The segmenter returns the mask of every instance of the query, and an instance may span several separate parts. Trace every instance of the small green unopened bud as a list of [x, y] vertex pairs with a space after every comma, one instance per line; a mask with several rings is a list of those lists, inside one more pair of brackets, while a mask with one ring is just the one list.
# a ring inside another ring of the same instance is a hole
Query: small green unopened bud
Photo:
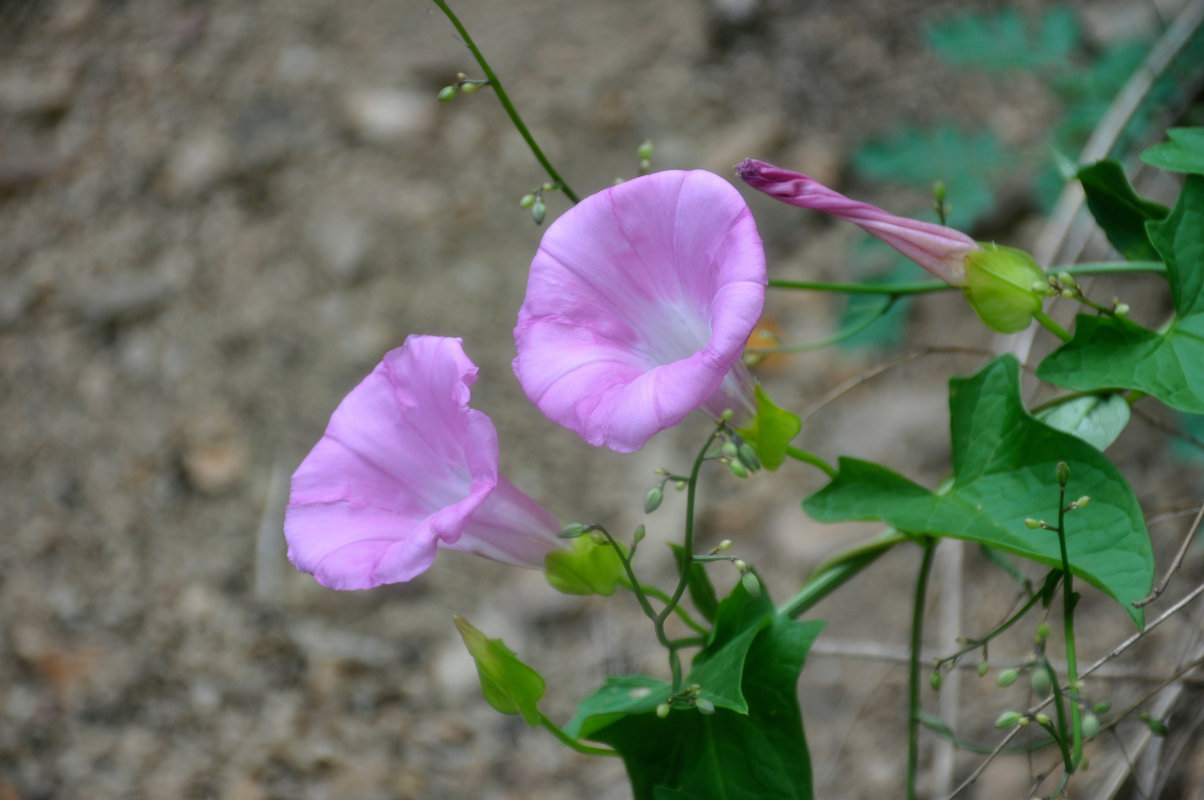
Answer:
[[544, 202], [541, 198], [537, 198], [531, 206], [532, 218], [537, 225], [541, 225], [545, 219], [547, 210]]
[[653, 152], [653, 142], [649, 139], [647, 139], [639, 145], [637, 152], [637, 157], [642, 160], [647, 160], [652, 158]]
[[754, 448], [747, 442], [741, 442], [739, 446], [739, 460], [751, 471], [756, 471], [761, 469], [761, 463]]
[[1006, 687], [1015, 683], [1019, 676], [1019, 670], [1012, 668], [1014, 669], [1005, 669], [998, 674], [996, 680], [996, 685], [1000, 687]]
[[656, 486], [649, 490], [646, 495], [644, 501], [644, 510], [646, 514], [650, 514], [659, 508], [663, 500], [664, 493], [662, 486]]
[[669, 703], [661, 703], [656, 708], [656, 716], [661, 719], [666, 718], [669, 714], [671, 709]]
[[680, 480], [675, 483], [675, 489], [678, 491], [684, 491], [687, 487], [688, 483], [684, 480]]
[[591, 541], [596, 545], [601, 546], [605, 546], [610, 543], [608, 538], [603, 532], [596, 530], [592, 530], [589, 534]]
[[1082, 717], [1081, 725], [1083, 737], [1087, 740], [1094, 739], [1099, 733], [1101, 729], [1100, 719], [1094, 714], [1089, 712]]
[[714, 550], [716, 553], [728, 550], [732, 548], [733, 544], [732, 540], [728, 539], [723, 539]]
[[1039, 519], [1031, 518], [1026, 518], [1024, 521], [1025, 526], [1030, 529], [1039, 529], [1044, 527], [1045, 523]]
[[1039, 642], [1043, 642], [1047, 640], [1051, 632], [1050, 626], [1046, 622], [1042, 622], [1037, 626], [1036, 635], [1036, 640]]
[[473, 81], [469, 81], [461, 84], [461, 90], [466, 94], [474, 92], [484, 84], [481, 82]]
[[722, 451], [723, 455], [728, 458], [733, 459], [738, 457], [739, 451], [738, 446], [733, 442], [729, 440], [723, 444]]
[[529, 193], [522, 196], [520, 200], [520, 208], [528, 209], [532, 207], [536, 200], [536, 195], [533, 193]]
[[977, 670], [977, 675], [981, 677], [985, 676], [989, 670], [989, 665], [988, 661], [984, 658], [978, 665]]
[[947, 188], [945, 182], [941, 180], [938, 180], [933, 183], [933, 195], [936, 206], [939, 207], [943, 206], [947, 197]]
[[1069, 272], [1063, 271], [1057, 274], [1057, 279], [1060, 284], [1071, 289], [1079, 289], [1077, 282]]
[[734, 417], [734, 412], [732, 408], [727, 408], [722, 411], [720, 415], [720, 419], [725, 422], [730, 422]]
[[1030, 676], [1030, 684], [1033, 691], [1037, 696], [1042, 697], [1048, 695], [1052, 688], [1052, 677], [1048, 668], [1042, 665], [1038, 665], [1032, 672]]
[[1151, 717], [1147, 714], [1143, 713], [1138, 715], [1146, 724], [1151, 732], [1156, 736], [1163, 737], [1167, 736], [1169, 732], [1169, 728], [1163, 720]]
[[1055, 476], [1057, 481], [1060, 486], [1065, 487], [1069, 481], [1070, 475], [1070, 469], [1066, 462], [1062, 461], [1057, 464]]
[[647, 174], [651, 169], [651, 161], [648, 159], [641, 159], [639, 163], [639, 169], [642, 174]]
[[748, 566], [746, 562], [741, 559], [737, 558], [732, 561], [733, 566], [742, 574], [748, 571]]
[[1124, 318], [1129, 314], [1131, 309], [1129, 304], [1121, 302], [1115, 301], [1114, 300], [1113, 309], [1114, 314], [1118, 317]]
[[1005, 711], [996, 719], [995, 726], [998, 729], [1008, 729], [1020, 724], [1023, 717], [1019, 712], [1011, 711]]
[[1038, 713], [1034, 716], [1034, 720], [1039, 724], [1044, 726], [1050, 724], [1050, 718], [1044, 713]]
[[1089, 504], [1091, 499], [1089, 496], [1083, 496], [1070, 504], [1068, 508], [1072, 510], [1082, 508]]
[[695, 706], [700, 713], [704, 715], [711, 715], [715, 713], [715, 707], [713, 703], [704, 698], [698, 697], [695, 701]]
[[989, 243], [966, 255], [964, 262], [966, 281], [963, 290], [970, 304], [986, 326], [998, 332], [1009, 333], [1020, 331], [1028, 326], [1035, 312], [1040, 311], [1045, 293], [1033, 290], [1034, 284], [1046, 280], [1046, 274], [1026, 252]]
[[1110, 702], [1106, 701], [1101, 701], [1094, 704], [1092, 708], [1093, 712], [1097, 714], [1105, 714], [1110, 710], [1111, 706]]
[[646, 530], [645, 526], [641, 524], [633, 531], [633, 544], [637, 544], [645, 538], [646, 534]]
[[755, 573], [748, 571], [741, 576], [741, 584], [747, 593], [753, 598], [760, 598], [762, 593], [761, 583]]
[[930, 685], [933, 690], [940, 691], [943, 681], [942, 675], [939, 670], [933, 672], [930, 677]]
[[566, 539], [573, 539], [581, 536], [588, 532], [588, 527], [579, 523], [572, 523], [563, 527], [557, 536]]
[[733, 461], [728, 464], [729, 471], [736, 477], [742, 479], [748, 477], [748, 472], [744, 466], [738, 461]]
[[454, 99], [458, 91], [456, 85], [449, 85], [444, 87], [438, 92], [437, 99], [441, 102], [447, 102]]

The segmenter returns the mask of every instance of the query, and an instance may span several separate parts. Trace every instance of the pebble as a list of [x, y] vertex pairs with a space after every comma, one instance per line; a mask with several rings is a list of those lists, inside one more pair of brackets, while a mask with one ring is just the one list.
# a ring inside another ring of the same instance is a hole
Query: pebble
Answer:
[[426, 131], [433, 122], [437, 101], [426, 93], [417, 91], [379, 88], [367, 88], [350, 91], [343, 100], [342, 107], [345, 123], [352, 134], [365, 141], [377, 144], [389, 144]]
[[352, 282], [361, 275], [370, 242], [368, 227], [360, 218], [338, 213], [321, 215], [314, 220], [307, 229], [308, 237], [319, 259], [324, 272], [331, 278], [340, 283]]
[[227, 410], [213, 407], [192, 415], [183, 426], [180, 457], [185, 477], [190, 487], [202, 494], [212, 496], [222, 494], [241, 484], [247, 476], [251, 460], [249, 450], [232, 414]]
[[162, 176], [160, 188], [164, 196], [171, 201], [180, 201], [200, 196], [230, 176], [233, 170], [234, 158], [231, 146], [224, 136], [214, 131], [201, 131], [183, 140], [170, 155]]

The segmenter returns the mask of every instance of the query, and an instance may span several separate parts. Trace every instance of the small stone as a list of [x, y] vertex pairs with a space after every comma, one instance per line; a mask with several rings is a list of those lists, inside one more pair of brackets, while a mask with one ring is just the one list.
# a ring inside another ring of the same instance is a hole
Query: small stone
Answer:
[[328, 276], [341, 283], [351, 282], [360, 276], [370, 242], [367, 227], [361, 219], [340, 214], [323, 215], [310, 225], [308, 231], [310, 241], [320, 259], [321, 265]]
[[366, 141], [378, 144], [388, 144], [425, 131], [432, 123], [436, 101], [425, 93], [408, 90], [384, 89], [361, 89], [350, 92], [344, 99], [343, 112], [345, 123], [353, 134]]
[[250, 464], [250, 455], [246, 444], [232, 416], [224, 410], [208, 409], [189, 419], [183, 430], [181, 448], [181, 462], [186, 480], [191, 487], [202, 494], [214, 496], [233, 489], [245, 480]]
[[162, 178], [161, 188], [167, 199], [174, 201], [189, 199], [202, 195], [231, 175], [234, 160], [232, 150], [225, 137], [213, 131], [197, 133], [181, 142], [169, 157]]

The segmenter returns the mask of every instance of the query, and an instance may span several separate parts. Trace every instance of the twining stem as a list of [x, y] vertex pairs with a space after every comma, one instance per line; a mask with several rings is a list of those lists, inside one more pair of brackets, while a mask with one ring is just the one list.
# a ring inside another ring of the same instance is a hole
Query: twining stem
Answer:
[[918, 738], [920, 722], [920, 656], [922, 644], [922, 633], [927, 587], [936, 547], [936, 539], [927, 539], [922, 541], [923, 555], [916, 586], [912, 618], [911, 646], [909, 672], [908, 758], [906, 796], [907, 800], [916, 800], [916, 780], [918, 768]]
[[[711, 633], [705, 626], [695, 620], [685, 608], [680, 603], [675, 605], [674, 611], [685, 624], [699, 634], [705, 636]], [[671, 597], [657, 587], [640, 583], [639, 588], [645, 595], [653, 597], [669, 605]], [[621, 580], [620, 584], [631, 590], [636, 591], [629, 578]]]
[[944, 657], [935, 662], [938, 668], [944, 664], [953, 661], [957, 661], [962, 656], [987, 644], [992, 640], [1006, 631], [1024, 616], [1041, 598], [1041, 593], [1031, 595], [1026, 603], [1017, 611], [1002, 623], [980, 639], [969, 642], [961, 649], [949, 656]]
[[602, 748], [586, 745], [574, 739], [540, 711], [540, 720], [542, 727], [549, 731], [560, 741], [574, 750], [587, 755], [608, 756], [620, 756], [618, 752], [609, 748]]
[[1118, 261], [1114, 262], [1092, 262], [1062, 267], [1057, 265], [1046, 270], [1048, 274], [1054, 275], [1065, 272], [1074, 275], [1134, 274], [1142, 273], [1165, 274], [1166, 270], [1165, 264], [1160, 261]]
[[444, 0], [433, 0], [449, 19], [480, 66], [512, 123], [526, 142], [533, 154], [550, 177], [573, 203], [579, 202], [579, 198], [559, 174], [540, 148], [506, 93], [500, 81], [466, 29]]
[[1044, 327], [1064, 341], [1069, 341], [1072, 337], [1069, 332], [1050, 317], [1042, 310], [1033, 311], [1033, 318]]
[[802, 462], [810, 464], [822, 470], [831, 478], [835, 478], [838, 474], [838, 470], [819, 457], [811, 453], [792, 446], [788, 445], [786, 449], [787, 454], [793, 458]]
[[747, 362], [749, 366], [753, 366], [760, 360], [756, 357], [764, 357], [768, 355], [798, 353], [821, 349], [844, 341], [860, 333], [889, 312], [899, 297], [890, 295], [880, 306], [861, 318], [832, 334], [814, 341], [798, 344], [782, 344], [766, 346], [750, 346], [744, 351], [755, 359]]
[[1072, 764], [1070, 772], [1081, 762], [1083, 742], [1082, 735], [1081, 712], [1077, 696], [1078, 677], [1074, 627], [1074, 609], [1077, 601], [1073, 591], [1073, 578], [1069, 563], [1065, 526], [1065, 516], [1067, 509], [1065, 498], [1066, 490], [1065, 482], [1061, 482], [1060, 487], [1057, 532], [1059, 540], [1063, 575], [1063, 601], [1064, 629], [1067, 666], [1067, 680], [1072, 694], [1071, 701], [1071, 720], [1073, 741]]
[[695, 459], [687, 484], [687, 494], [685, 516], [685, 527], [682, 548], [682, 564], [678, 584], [664, 609], [653, 619], [658, 639], [669, 651], [673, 690], [675, 694], [681, 690], [682, 676], [681, 660], [678, 651], [680, 644], [669, 642], [664, 630], [665, 622], [677, 606], [687, 587], [693, 556], [694, 514], [698, 479], [702, 464], [706, 459], [711, 446], [726, 426], [721, 424], [710, 435]]

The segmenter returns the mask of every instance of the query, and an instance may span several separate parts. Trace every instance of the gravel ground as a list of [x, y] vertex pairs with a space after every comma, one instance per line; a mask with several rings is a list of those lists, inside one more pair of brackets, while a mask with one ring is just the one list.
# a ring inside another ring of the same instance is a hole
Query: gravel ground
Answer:
[[[487, 90], [440, 105], [434, 95], [461, 70], [476, 75], [469, 55], [435, 6], [413, 0], [346, 4], [330, 0], [13, 0], [0, 4], [0, 588], [0, 800], [67, 798], [629, 798], [620, 763], [582, 757], [486, 706], [450, 618], [461, 613], [548, 676], [547, 713], [561, 720], [607, 674], [664, 668], [632, 600], [564, 598], [531, 574], [451, 553], [414, 583], [358, 593], [331, 593], [287, 565], [280, 528], [289, 474], [317, 439], [341, 397], [410, 332], [460, 336], [481, 371], [472, 402], [499, 426], [504, 472], [561, 516], [629, 530], [643, 519], [640, 502], [656, 467], [683, 465], [706, 423], [695, 419], [631, 457], [594, 451], [530, 407], [510, 375], [511, 331], [539, 234], [516, 200], [545, 179]], [[852, 147], [905, 122], [985, 119], [1016, 145], [1043, 141], [1053, 100], [1033, 81], [998, 81], [948, 68], [924, 51], [922, 24], [963, 7], [953, 0], [562, 2], [464, 0], [455, 4], [553, 160], [580, 194], [635, 173], [637, 144], [654, 139], [656, 168], [707, 168], [725, 175], [746, 155], [780, 161], [844, 186]], [[896, 797], [905, 750], [903, 668], [888, 661], [831, 655], [852, 641], [901, 648], [915, 554], [898, 552], [816, 611], [832, 623], [800, 686], [822, 798]], [[982, 359], [930, 357], [893, 371], [817, 417], [804, 444], [820, 453], [869, 456], [932, 484], [948, 464], [944, 380], [977, 368]], [[704, 542], [730, 537], [782, 597], [825, 555], [865, 534], [866, 527], [821, 527], [803, 516], [797, 501], [822, 482], [798, 468], [745, 484], [709, 479], [699, 525]], [[750, 195], [776, 274], [839, 276], [850, 232]], [[1136, 423], [1115, 450], [1148, 509], [1198, 502], [1199, 471], [1167, 463], [1163, 434]], [[881, 358], [826, 350], [762, 372], [779, 403], [801, 409]], [[991, 346], [968, 312], [943, 298], [914, 306], [912, 341]], [[768, 316], [791, 341], [830, 333], [836, 316], [823, 298], [775, 295]], [[974, 633], [1008, 601], [1006, 585], [968, 553], [964, 624]], [[1184, 620], [1125, 664], [1130, 674], [1167, 675], [1176, 640], [1201, 623]], [[966, 735], [988, 742], [1000, 696], [969, 684], [962, 692]], [[1030, 768], [1016, 758], [994, 768], [969, 797], [1023, 797]], [[1122, 614], [1089, 596], [1086, 627], [1099, 654], [1129, 633]], [[1166, 771], [1189, 798], [1204, 782], [1199, 738]], [[682, 503], [671, 497], [650, 527], [653, 539], [670, 537]], [[1185, 520], [1155, 527], [1160, 549], [1174, 550]], [[1125, 2], [1094, 2], [1095, 27], [1124, 14]], [[1024, 247], [1039, 221], [1020, 218], [1006, 241]], [[1115, 679], [1117, 698], [1136, 696], [1148, 682]], [[1182, 586], [1204, 569], [1197, 550], [1188, 560]], [[1096, 764], [1117, 762], [1115, 745], [1105, 741]], [[885, 203], [879, 187], [848, 186]], [[1023, 636], [999, 650], [1023, 656]], [[961, 755], [958, 775], [978, 762]], [[551, 196], [550, 217], [567, 206]]]

